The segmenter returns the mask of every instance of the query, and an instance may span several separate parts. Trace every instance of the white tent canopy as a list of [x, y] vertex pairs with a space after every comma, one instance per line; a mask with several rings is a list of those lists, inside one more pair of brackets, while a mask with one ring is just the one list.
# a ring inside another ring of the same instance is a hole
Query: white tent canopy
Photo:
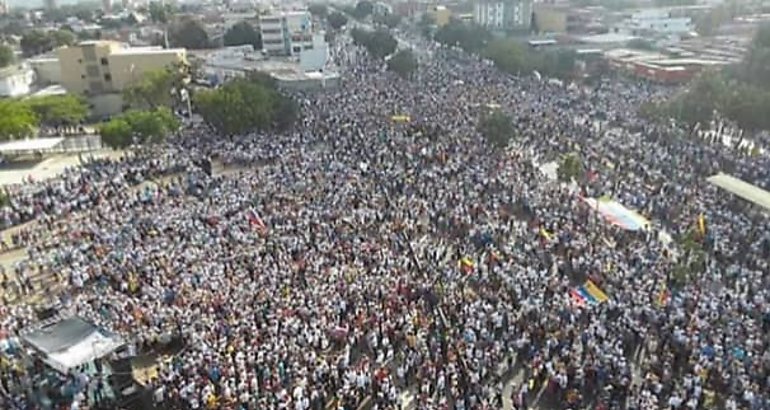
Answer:
[[43, 361], [54, 369], [62, 373], [66, 373], [71, 369], [85, 364], [108, 355], [117, 350], [126, 343], [118, 336], [105, 331], [77, 317], [72, 317], [30, 332], [21, 338], [24, 342], [40, 354]]
[[3, 154], [27, 151], [40, 151], [52, 149], [58, 146], [65, 139], [61, 137], [52, 137], [50, 138], [42, 138], [19, 140], [6, 142], [0, 144], [0, 153]]
[[753, 185], [742, 180], [726, 174], [720, 173], [719, 174], [712, 176], [707, 179], [709, 183], [723, 189], [748, 201], [770, 210], [770, 192]]

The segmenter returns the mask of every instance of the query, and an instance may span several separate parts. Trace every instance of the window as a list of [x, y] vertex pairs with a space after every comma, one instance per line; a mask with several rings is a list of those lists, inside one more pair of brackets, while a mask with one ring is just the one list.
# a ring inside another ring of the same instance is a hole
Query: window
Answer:
[[102, 57], [100, 60], [102, 66], [107, 66], [109, 64], [107, 59], [106, 57]]
[[81, 74], [81, 79], [85, 79], [86, 78], [85, 74]]
[[79, 58], [77, 61], [79, 64], [82, 64], [83, 60]]
[[112, 81], [112, 78], [110, 73], [106, 73], [105, 75], [104, 73], [104, 80], [110, 82]]

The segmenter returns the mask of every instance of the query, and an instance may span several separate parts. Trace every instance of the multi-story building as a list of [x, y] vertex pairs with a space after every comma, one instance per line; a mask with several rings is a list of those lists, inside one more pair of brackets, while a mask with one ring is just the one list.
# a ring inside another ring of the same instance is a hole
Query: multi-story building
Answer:
[[532, 18], [533, 0], [479, 0], [474, 6], [474, 20], [476, 23], [494, 30], [516, 31], [529, 30]]
[[46, 10], [53, 10], [58, 8], [58, 5], [57, 0], [44, 0]]
[[102, 0], [102, 10], [105, 14], [109, 14], [113, 11], [112, 10], [113, 5], [112, 0]]
[[30, 93], [31, 87], [35, 80], [35, 72], [26, 64], [19, 64], [17, 65], [13, 65], [0, 69], [0, 97], [18, 97], [26, 95]]
[[263, 49], [267, 54], [274, 55], [297, 55], [304, 50], [309, 50], [313, 48], [313, 38], [311, 14], [307, 11], [291, 11], [264, 15], [260, 16], [260, 28], [262, 39]]
[[7, 0], [0, 0], [0, 15], [4, 15], [8, 14], [10, 10], [9, 7]]
[[68, 92], [85, 96], [93, 101], [98, 100], [100, 104], [93, 104], [98, 113], [106, 115], [120, 111], [122, 107], [122, 90], [140, 79], [145, 72], [161, 69], [175, 65], [187, 63], [185, 49], [165, 49], [158, 47], [150, 47], [132, 48], [122, 43], [109, 41], [87, 41], [74, 46], [61, 48], [57, 51], [61, 73], [61, 84]]
[[648, 33], [660, 34], [664, 35], [688, 33], [694, 30], [691, 17], [674, 17], [670, 9], [652, 9], [640, 10], [634, 13], [627, 19], [623, 22], [619, 28], [632, 34], [637, 35]]

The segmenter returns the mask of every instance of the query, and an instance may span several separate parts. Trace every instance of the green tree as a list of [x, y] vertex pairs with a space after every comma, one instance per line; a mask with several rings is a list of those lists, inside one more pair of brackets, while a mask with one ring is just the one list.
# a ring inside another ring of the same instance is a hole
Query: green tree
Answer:
[[189, 49], [204, 49], [210, 47], [210, 41], [207, 33], [199, 21], [188, 19], [181, 22], [172, 29], [169, 34], [169, 38], [170, 44], [174, 47], [181, 47]]
[[394, 54], [388, 61], [388, 69], [396, 73], [403, 78], [409, 78], [418, 66], [417, 60], [411, 50], [401, 50]]
[[385, 26], [392, 29], [398, 26], [401, 21], [401, 17], [399, 15], [391, 14], [384, 14], [382, 15], [378, 15], [373, 18], [374, 23]]
[[715, 112], [723, 112], [724, 105], [728, 91], [728, 87], [724, 80], [723, 76], [718, 72], [712, 71], [707, 71], [698, 76], [688, 87], [685, 91], [681, 93], [668, 103], [666, 110], [669, 117], [675, 118], [691, 127], [698, 123], [706, 124], [712, 119]]
[[499, 69], [506, 72], [515, 74], [522, 73], [527, 73], [536, 68], [533, 64], [533, 59], [529, 56], [529, 52], [525, 46], [517, 41], [500, 39], [491, 42], [483, 51], [483, 56], [494, 62]]
[[639, 38], [635, 38], [627, 42], [626, 45], [629, 48], [633, 49], [650, 51], [655, 49], [655, 45], [650, 41], [646, 39]]
[[44, 53], [52, 50], [55, 46], [55, 44], [52, 37], [41, 31], [37, 30], [26, 33], [20, 40], [20, 46], [24, 55], [28, 57]]
[[29, 137], [33, 135], [38, 119], [28, 105], [17, 100], [9, 99], [2, 99], [0, 102], [0, 140], [9, 140]]
[[102, 142], [108, 146], [114, 148], [124, 148], [131, 145], [133, 138], [131, 126], [129, 124], [125, 119], [118, 117], [102, 124], [98, 127]]
[[263, 75], [256, 75], [249, 78], [233, 81], [216, 90], [208, 90], [197, 93], [193, 99], [197, 111], [203, 117], [204, 121], [219, 132], [226, 135], [234, 135], [243, 133], [251, 130], [282, 129], [289, 127], [297, 117], [298, 111], [294, 101], [281, 95], [273, 86], [273, 81]]
[[328, 13], [328, 9], [326, 5], [321, 3], [313, 3], [308, 6], [308, 10], [312, 15], [317, 17], [322, 18], [326, 17]]
[[137, 79], [124, 89], [124, 101], [130, 106], [135, 108], [152, 109], [163, 106], [170, 107], [174, 105], [174, 91], [183, 89], [186, 81], [187, 74], [185, 67], [175, 66], [164, 68], [144, 73]]
[[450, 46], [457, 46], [470, 53], [478, 53], [491, 41], [492, 37], [491, 33], [486, 29], [478, 25], [466, 24], [458, 20], [452, 20], [447, 24], [438, 29], [434, 37], [437, 42]]
[[748, 52], [745, 56], [740, 68], [742, 79], [746, 82], [763, 88], [770, 89], [770, 23], [761, 25], [757, 31], [753, 39]]
[[143, 144], [160, 142], [167, 136], [179, 128], [179, 123], [170, 110], [166, 106], [149, 111], [128, 111], [121, 117], [127, 122], [131, 128], [132, 134]]
[[339, 12], [334, 12], [329, 14], [327, 18], [328, 23], [332, 29], [336, 30], [340, 29], [347, 24], [348, 19], [345, 15]]
[[419, 29], [420, 27], [420, 31], [424, 37], [429, 39], [433, 38], [433, 31], [435, 24], [435, 19], [431, 14], [427, 13], [423, 13], [423, 14], [418, 24]]
[[374, 7], [372, 2], [366, 0], [362, 0], [357, 3], [354, 10], [354, 16], [359, 19], [363, 19], [372, 14]]
[[391, 54], [396, 50], [398, 43], [387, 30], [382, 30], [368, 31], [356, 28], [351, 31], [351, 36], [355, 44], [364, 46], [367, 50], [374, 58], [381, 59]]
[[148, 9], [148, 13], [152, 22], [158, 23], [165, 24], [169, 22], [171, 17], [174, 13], [173, 7], [170, 3], [164, 2], [154, 1], [149, 4]]
[[131, 145], [134, 140], [140, 144], [149, 144], [161, 142], [169, 135], [179, 128], [179, 122], [171, 111], [166, 106], [151, 110], [131, 110], [101, 125], [99, 129], [102, 140], [106, 145], [115, 148], [122, 148]]
[[75, 34], [71, 31], [67, 30], [57, 30], [49, 33], [52, 40], [54, 47], [70, 46], [76, 43], [76, 38]]
[[245, 21], [234, 24], [230, 29], [228, 29], [224, 36], [224, 45], [227, 46], [252, 45], [255, 50], [260, 50], [262, 46], [261, 34], [251, 24]]
[[9, 46], [0, 44], [0, 69], [7, 66], [14, 62], [15, 59], [13, 50]]
[[497, 148], [502, 149], [508, 145], [514, 134], [514, 128], [511, 119], [506, 114], [499, 110], [495, 110], [484, 115], [479, 123], [479, 131], [487, 140], [491, 145]]
[[557, 175], [559, 180], [565, 182], [569, 182], [573, 179], [577, 180], [582, 177], [584, 168], [579, 154], [575, 153], [571, 153], [564, 156], [561, 160], [557, 169]]
[[85, 119], [88, 114], [88, 107], [82, 99], [72, 94], [57, 96], [35, 97], [25, 101], [36, 115], [41, 125], [52, 127], [63, 126], [72, 126], [80, 123]]

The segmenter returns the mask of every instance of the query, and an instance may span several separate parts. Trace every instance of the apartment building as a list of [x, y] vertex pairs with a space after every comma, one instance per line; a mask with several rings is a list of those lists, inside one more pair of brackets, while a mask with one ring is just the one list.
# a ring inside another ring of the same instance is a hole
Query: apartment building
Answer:
[[304, 50], [309, 50], [313, 48], [313, 36], [311, 14], [307, 11], [292, 11], [288, 12], [278, 12], [260, 16], [260, 28], [262, 39], [263, 49], [267, 54], [274, 55], [294, 56], [299, 54]]
[[474, 4], [474, 21], [478, 24], [494, 30], [508, 31], [512, 30], [517, 31], [529, 30], [531, 25], [533, 6], [533, 0], [480, 0]]
[[74, 46], [61, 48], [57, 51], [61, 74], [61, 85], [70, 93], [83, 95], [94, 101], [99, 101], [95, 108], [102, 109], [106, 112], [118, 112], [122, 107], [121, 93], [127, 86], [140, 79], [143, 73], [167, 67], [181, 63], [186, 64], [186, 49], [165, 49], [158, 47], [130, 47], [122, 43], [110, 41], [87, 41]]

